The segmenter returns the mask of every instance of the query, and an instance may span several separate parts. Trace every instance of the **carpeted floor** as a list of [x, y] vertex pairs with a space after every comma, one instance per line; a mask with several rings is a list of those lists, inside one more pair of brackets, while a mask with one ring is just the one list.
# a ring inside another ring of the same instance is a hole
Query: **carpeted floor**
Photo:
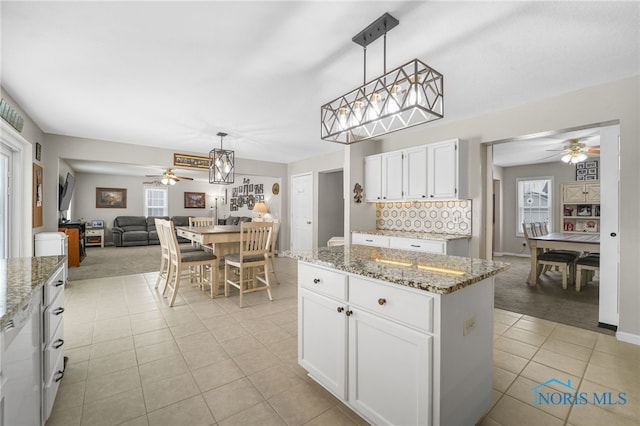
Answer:
[[[598, 327], [598, 281], [591, 282], [578, 293], [572, 285], [566, 290], [562, 289], [560, 272], [549, 272], [546, 276], [541, 274], [540, 283], [535, 287], [530, 287], [525, 283], [530, 269], [529, 258], [510, 256], [496, 257], [496, 260], [512, 264], [510, 269], [496, 276], [495, 295], [495, 307], [514, 312], [608, 334], [615, 334], [611, 331]], [[81, 262], [81, 267], [69, 267], [69, 281], [76, 281], [93, 278], [100, 278], [158, 271], [160, 263], [160, 245], [133, 247], [87, 247], [87, 257]]]
[[541, 274], [540, 281], [535, 288], [525, 284], [530, 270], [530, 259], [525, 257], [505, 256], [495, 257], [496, 261], [506, 262], [511, 265], [510, 269], [496, 276], [495, 293], [495, 307], [513, 312], [520, 313], [585, 329], [613, 335], [613, 331], [598, 327], [598, 317], [599, 289], [597, 275], [595, 281], [589, 283], [578, 292], [574, 291], [576, 286], [569, 284], [567, 291], [562, 289], [560, 272], [551, 271], [546, 274]]
[[99, 247], [87, 247], [86, 252], [87, 254], [80, 264], [80, 267], [69, 267], [69, 281], [75, 281], [96, 278], [101, 278], [115, 276], [119, 276], [158, 271], [160, 266], [160, 245], [122, 247], [108, 246], [103, 248]]

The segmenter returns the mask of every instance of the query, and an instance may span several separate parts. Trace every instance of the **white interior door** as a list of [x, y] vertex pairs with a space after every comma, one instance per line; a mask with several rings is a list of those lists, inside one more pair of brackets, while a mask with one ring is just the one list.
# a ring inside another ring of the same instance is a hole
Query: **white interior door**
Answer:
[[601, 153], [600, 160], [600, 200], [601, 210], [600, 233], [600, 267], [599, 300], [599, 323], [618, 326], [619, 320], [619, 189], [619, 125], [600, 128], [600, 135]]
[[291, 225], [291, 250], [311, 250], [313, 247], [313, 228], [312, 224], [314, 207], [313, 202], [313, 175], [310, 173], [307, 174], [297, 175], [291, 177]]

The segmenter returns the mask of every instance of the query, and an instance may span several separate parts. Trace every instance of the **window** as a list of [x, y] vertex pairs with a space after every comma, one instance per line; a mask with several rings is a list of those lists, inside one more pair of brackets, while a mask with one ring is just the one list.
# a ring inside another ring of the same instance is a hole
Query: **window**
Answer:
[[546, 177], [542, 178], [525, 178], [517, 179], [517, 198], [518, 202], [517, 209], [516, 236], [523, 236], [522, 223], [546, 222], [549, 230], [552, 230], [552, 216], [553, 208], [552, 195], [553, 181], [551, 177]]
[[155, 216], [168, 216], [168, 188], [146, 187], [144, 188], [145, 196], [144, 198], [145, 202], [144, 209], [146, 217]]

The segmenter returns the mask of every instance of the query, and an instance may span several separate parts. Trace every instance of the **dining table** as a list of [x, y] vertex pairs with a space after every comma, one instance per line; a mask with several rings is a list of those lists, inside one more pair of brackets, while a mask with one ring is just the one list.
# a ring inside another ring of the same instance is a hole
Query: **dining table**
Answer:
[[179, 226], [175, 227], [177, 235], [198, 244], [205, 246], [212, 246], [213, 251], [218, 259], [222, 259], [226, 254], [239, 252], [239, 246], [241, 234], [241, 230], [240, 226], [232, 225], [217, 225], [213, 226], [199, 227]]
[[531, 271], [527, 282], [531, 286], [537, 285], [537, 255], [538, 249], [555, 249], [572, 250], [582, 252], [599, 252], [600, 235], [596, 233], [561, 233], [550, 233], [542, 235], [529, 237], [529, 246], [531, 253]]

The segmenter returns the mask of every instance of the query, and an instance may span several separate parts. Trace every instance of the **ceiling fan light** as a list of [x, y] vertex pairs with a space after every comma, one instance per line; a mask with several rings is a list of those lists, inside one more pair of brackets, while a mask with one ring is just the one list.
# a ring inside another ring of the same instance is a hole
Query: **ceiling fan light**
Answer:
[[587, 155], [581, 152], [582, 153], [577, 154], [576, 159], [577, 157], [577, 162], [581, 162], [586, 160], [587, 159]]
[[172, 179], [169, 179], [169, 183], [170, 185], [174, 185], [176, 184], [176, 180]]
[[170, 182], [169, 181], [166, 177], [164, 177], [161, 179], [161, 183], [165, 185], [166, 185]]
[[570, 163], [572, 158], [573, 157], [569, 154], [565, 154], [561, 159], [562, 161], [566, 163]]

